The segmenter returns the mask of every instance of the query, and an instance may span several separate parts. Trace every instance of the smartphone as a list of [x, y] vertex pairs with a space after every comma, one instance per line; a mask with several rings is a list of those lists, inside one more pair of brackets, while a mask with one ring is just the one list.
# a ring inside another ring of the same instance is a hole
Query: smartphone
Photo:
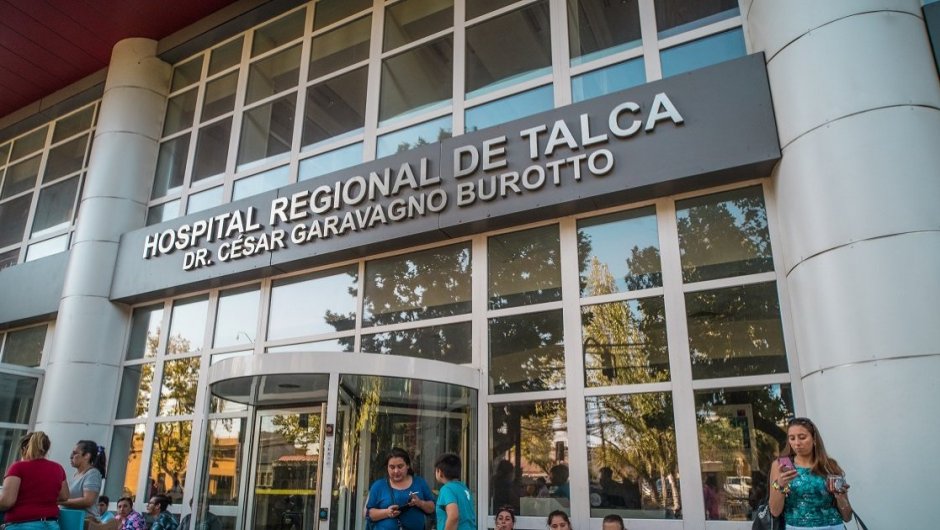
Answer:
[[789, 471], [794, 469], [794, 466], [792, 460], [789, 456], [783, 456], [778, 459], [779, 466], [781, 472]]

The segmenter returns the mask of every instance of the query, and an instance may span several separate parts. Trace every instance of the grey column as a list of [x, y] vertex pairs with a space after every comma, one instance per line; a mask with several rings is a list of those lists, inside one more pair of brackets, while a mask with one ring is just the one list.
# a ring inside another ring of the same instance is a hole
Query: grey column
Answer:
[[121, 234], [144, 226], [156, 163], [171, 68], [155, 56], [157, 42], [147, 39], [125, 39], [113, 48], [73, 244], [68, 263], [42, 395], [37, 414], [36, 429], [46, 431], [53, 442], [51, 458], [66, 464], [71, 448], [78, 439], [90, 439], [102, 444], [110, 438], [120, 379], [120, 370], [130, 314], [126, 306], [110, 302], [109, 293]]
[[940, 474], [940, 463], [932, 442], [940, 437], [940, 309], [940, 208], [936, 207], [940, 192], [940, 86], [918, 0], [866, 0], [826, 2], [757, 0], [743, 2], [751, 49], [765, 52], [783, 156], [772, 177], [781, 237], [773, 249], [783, 256], [795, 340], [789, 347], [796, 352], [807, 414], [817, 422], [829, 451], [846, 470], [852, 501], [871, 528], [936, 528], [932, 488], [922, 486]]

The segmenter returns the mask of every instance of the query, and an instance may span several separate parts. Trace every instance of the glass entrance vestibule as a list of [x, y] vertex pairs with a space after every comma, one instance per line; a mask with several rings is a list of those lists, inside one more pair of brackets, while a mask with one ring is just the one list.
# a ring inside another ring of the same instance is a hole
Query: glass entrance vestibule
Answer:
[[402, 447], [411, 454], [413, 471], [433, 484], [433, 460], [444, 451], [461, 455], [463, 474], [475, 489], [479, 370], [437, 361], [353, 353], [298, 352], [274, 356], [240, 357], [223, 360], [209, 368], [210, 408], [204, 438], [197, 497], [192, 508], [196, 523], [218, 519], [220, 527], [268, 530], [364, 529], [363, 509], [371, 482], [386, 476], [385, 455], [391, 447]]

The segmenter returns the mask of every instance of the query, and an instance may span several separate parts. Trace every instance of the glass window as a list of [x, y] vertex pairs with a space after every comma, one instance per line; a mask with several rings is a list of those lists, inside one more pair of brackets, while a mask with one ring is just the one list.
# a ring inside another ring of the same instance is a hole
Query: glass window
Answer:
[[364, 335], [361, 339], [361, 351], [365, 352], [421, 358], [460, 364], [471, 362], [471, 322], [461, 323]]
[[40, 237], [67, 228], [71, 223], [80, 179], [77, 176], [41, 189], [34, 216], [32, 228], [32, 237]]
[[10, 161], [14, 161], [43, 148], [48, 130], [48, 126], [44, 126], [36, 130], [15, 140], [13, 146], [10, 156]]
[[192, 84], [199, 80], [201, 75], [203, 60], [203, 56], [199, 55], [193, 59], [179, 65], [174, 68], [172, 78], [170, 91], [174, 92]]
[[211, 76], [237, 64], [241, 61], [242, 47], [244, 38], [240, 36], [239, 37], [210, 51], [210, 58], [208, 70], [208, 75]]
[[37, 155], [33, 157], [9, 166], [7, 169], [3, 185], [2, 193], [0, 193], [0, 199], [5, 199], [33, 188], [37, 178], [41, 159], [41, 155]]
[[207, 190], [196, 193], [189, 196], [186, 209], [188, 214], [206, 210], [223, 204], [223, 186], [217, 186]]
[[735, 16], [739, 14], [738, 0], [697, 0], [693, 2], [686, 0], [654, 0], [658, 35], [660, 39]]
[[256, 329], [260, 299], [260, 292], [257, 286], [238, 289], [222, 292], [219, 297], [213, 343], [213, 348], [226, 347], [240, 345], [253, 345], [255, 341]]
[[7, 161], [7, 156], [10, 152], [11, 142], [8, 142], [0, 146], [0, 165], [4, 165]]
[[578, 221], [578, 243], [581, 296], [593, 296], [644, 289], [662, 286], [662, 279], [657, 222], [655, 208], [651, 206], [643, 208], [583, 219]]
[[467, 2], [466, 11], [466, 18], [469, 20], [490, 12], [517, 2], [519, 0], [474, 0]]
[[676, 437], [672, 398], [669, 393], [644, 393], [637, 394], [585, 398], [589, 471], [592, 499], [596, 498], [599, 504], [591, 503], [591, 517], [602, 517], [612, 512], [626, 518], [681, 519]]
[[302, 149], [306, 149], [317, 143], [338, 138], [355, 131], [361, 131], [364, 126], [367, 84], [367, 67], [363, 67], [310, 86], [307, 90], [302, 139]]
[[466, 111], [465, 120], [465, 131], [470, 132], [504, 123], [554, 108], [553, 85], [547, 85], [470, 108]]
[[719, 278], [773, 271], [770, 237], [767, 228], [767, 216], [760, 187], [750, 187], [676, 202], [679, 240], [684, 282], [695, 282]]
[[301, 48], [299, 44], [288, 49], [252, 63], [249, 70], [246, 99], [246, 105], [296, 86], [298, 81]]
[[203, 122], [232, 111], [234, 107], [238, 76], [238, 72], [236, 71], [206, 83], [206, 86], [201, 117]]
[[110, 480], [105, 480], [105, 494], [112, 499], [117, 499], [123, 496], [135, 497], [145, 438], [145, 427], [142, 423], [135, 425], [124, 425], [115, 427], [111, 443], [111, 450], [108, 460], [108, 473]]
[[688, 293], [685, 297], [693, 377], [698, 379], [787, 372], [787, 363], [776, 286], [774, 282]]
[[363, 325], [385, 325], [468, 313], [471, 309], [471, 252], [469, 242], [445, 247], [415, 252], [367, 262], [365, 272], [363, 307]]
[[226, 161], [231, 134], [232, 118], [230, 117], [201, 128], [198, 134], [191, 181], [196, 182], [225, 172]]
[[298, 180], [302, 181], [317, 177], [355, 165], [363, 161], [363, 147], [362, 143], [356, 143], [305, 159], [300, 161]]
[[314, 17], [314, 30], [318, 30], [341, 20], [372, 6], [372, 0], [322, 0], [316, 3]]
[[41, 325], [9, 332], [4, 343], [1, 359], [3, 363], [31, 367], [39, 367], [46, 335], [47, 325]]
[[309, 79], [314, 79], [367, 59], [369, 55], [369, 46], [371, 31], [371, 16], [366, 16], [357, 20], [316, 36], [312, 40], [309, 74]]
[[487, 242], [488, 258], [489, 309], [496, 309], [561, 300], [560, 247], [558, 225], [550, 225], [542, 227], [489, 237]]
[[442, 117], [392, 132], [377, 138], [377, 158], [388, 156], [393, 154], [407, 151], [419, 146], [437, 142], [452, 137], [452, 119], [450, 114]]
[[354, 337], [350, 336], [337, 339], [306, 342], [283, 346], [271, 347], [265, 349], [266, 352], [271, 353], [308, 352], [350, 352], [354, 351]]
[[792, 416], [793, 404], [792, 392], [789, 384], [760, 387], [704, 390], [695, 392], [697, 429], [704, 497], [707, 519], [750, 520], [751, 499], [765, 499], [768, 491], [767, 477], [770, 465], [786, 438], [787, 420]]
[[208, 303], [207, 297], [203, 296], [190, 299], [176, 301], [173, 306], [166, 350], [167, 355], [194, 353], [201, 351], [203, 346]]
[[306, 9], [301, 9], [264, 25], [255, 30], [253, 35], [251, 56], [255, 56], [276, 48], [302, 36], [304, 29]]
[[662, 296], [586, 306], [582, 308], [582, 339], [585, 361], [585, 381], [588, 386], [631, 384], [664, 381], [669, 380], [669, 361], [666, 334], [665, 310]]
[[0, 423], [28, 424], [35, 400], [38, 381], [36, 377], [26, 376], [8, 373], [0, 373]]
[[163, 315], [163, 304], [137, 308], [133, 312], [126, 359], [128, 360], [141, 359], [145, 357], [151, 358], [156, 355]]
[[147, 225], [149, 226], [173, 219], [179, 216], [179, 208], [181, 200], [177, 199], [166, 203], [151, 207], [148, 211]]
[[165, 120], [164, 123], [163, 135], [167, 136], [192, 126], [195, 114], [196, 101], [197, 97], [197, 89], [195, 88], [181, 94], [172, 97], [168, 100]]
[[198, 386], [200, 357], [188, 357], [186, 358], [166, 361], [163, 366], [161, 392], [158, 410], [158, 416], [171, 416], [191, 414], [195, 411], [196, 394]]
[[[95, 109], [95, 105], [91, 105], [66, 117], [59, 119], [55, 124], [52, 140], [53, 144], [70, 137], [89, 128], [92, 124]], [[3, 156], [0, 156], [0, 165], [3, 161]]]
[[0, 254], [0, 270], [17, 264], [19, 257], [19, 250], [12, 250]]
[[484, 88], [490, 90], [550, 72], [551, 50], [549, 4], [547, 0], [539, 2], [466, 28], [466, 89], [469, 98], [482, 93]]
[[[490, 405], [489, 453], [492, 464], [491, 475], [493, 479], [491, 508], [507, 504], [518, 508], [517, 515], [544, 517], [553, 510], [560, 509], [570, 513], [570, 496], [567, 424], [567, 412], [564, 400], [542, 400], [544, 401]], [[513, 491], [507, 482], [510, 475], [518, 478], [518, 489]]]
[[183, 183], [190, 135], [189, 133], [161, 143], [158, 157], [156, 174], [154, 180], [151, 198], [158, 198], [179, 190]]
[[154, 363], [146, 363], [137, 365], [126, 366], [123, 371], [116, 417], [117, 419], [136, 418], [142, 418], [147, 416], [153, 388]]
[[357, 300], [358, 268], [355, 264], [347, 267], [276, 281], [272, 284], [267, 337], [270, 340], [350, 330], [355, 328]]
[[293, 135], [293, 127], [296, 103], [296, 92], [272, 101], [245, 112], [239, 141], [238, 170], [246, 169], [254, 162], [289, 152]]
[[578, 102], [640, 85], [646, 82], [644, 61], [641, 57], [595, 70], [572, 78], [572, 97], [574, 102]]
[[68, 233], [63, 235], [32, 244], [28, 247], [25, 261], [28, 262], [52, 255], [66, 250], [68, 246]]
[[42, 182], [46, 183], [75, 172], [83, 168], [87, 143], [89, 135], [87, 134], [50, 149], [43, 175]]
[[404, 0], [386, 7], [385, 13], [384, 36], [384, 50], [391, 50], [453, 26], [453, 0]]
[[157, 423], [155, 428], [150, 467], [148, 475], [152, 486], [157, 492], [168, 496], [171, 500], [173, 505], [181, 505], [183, 494], [183, 486], [186, 482], [186, 472], [188, 464], [188, 454], [192, 432], [192, 421], [179, 422]]
[[664, 50], [661, 55], [661, 62], [663, 77], [667, 77], [726, 61], [746, 55], [743, 33], [742, 29], [738, 28], [732, 30], [707, 37]]
[[232, 201], [238, 200], [284, 186], [289, 183], [290, 170], [289, 166], [282, 166], [264, 172], [237, 180], [234, 183]]
[[565, 387], [565, 373], [562, 310], [535, 313], [489, 319], [490, 386], [492, 392], [501, 393], [556, 389]]
[[453, 36], [449, 35], [419, 46], [384, 60], [382, 66], [379, 117], [380, 122], [403, 114], [410, 111], [425, 109], [452, 99], [453, 76]]
[[641, 45], [641, 35], [638, 4], [634, 2], [612, 2], [608, 0], [568, 0], [568, 22], [569, 48], [572, 64], [579, 64], [591, 60]]
[[12, 428], [2, 427], [0, 430], [0, 466], [6, 470], [14, 463], [21, 458], [20, 453], [20, 441], [28, 432], [26, 428]]
[[241, 468], [242, 456], [247, 449], [245, 445], [246, 419], [242, 418], [210, 420], [207, 435], [208, 450], [203, 471], [204, 475], [203, 480], [209, 482], [203, 486], [203, 497], [200, 501], [200, 506], [211, 505], [237, 506], [239, 502], [239, 481], [242, 475]]
[[6, 202], [0, 203], [0, 248], [22, 241], [24, 235], [31, 198], [31, 194], [12, 199]]

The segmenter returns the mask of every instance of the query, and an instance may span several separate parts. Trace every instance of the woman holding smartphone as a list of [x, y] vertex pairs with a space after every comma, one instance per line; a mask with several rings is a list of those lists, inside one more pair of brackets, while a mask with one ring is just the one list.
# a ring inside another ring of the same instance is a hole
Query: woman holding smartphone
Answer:
[[770, 474], [771, 486], [769, 501], [770, 512], [776, 517], [783, 513], [787, 529], [809, 528], [823, 530], [844, 530], [844, 522], [851, 520], [853, 512], [847, 494], [849, 486], [845, 484], [843, 471], [836, 461], [828, 456], [821, 435], [813, 422], [806, 418], [794, 418], [788, 424], [787, 441], [779, 457], [771, 466]]
[[392, 530], [396, 529], [415, 530], [425, 530], [425, 516], [435, 510], [434, 497], [426, 481], [413, 473], [409, 454], [405, 450], [396, 447], [391, 449], [386, 456], [387, 477], [378, 479], [372, 484], [367, 501], [366, 516], [371, 522], [370, 528], [377, 530]]

